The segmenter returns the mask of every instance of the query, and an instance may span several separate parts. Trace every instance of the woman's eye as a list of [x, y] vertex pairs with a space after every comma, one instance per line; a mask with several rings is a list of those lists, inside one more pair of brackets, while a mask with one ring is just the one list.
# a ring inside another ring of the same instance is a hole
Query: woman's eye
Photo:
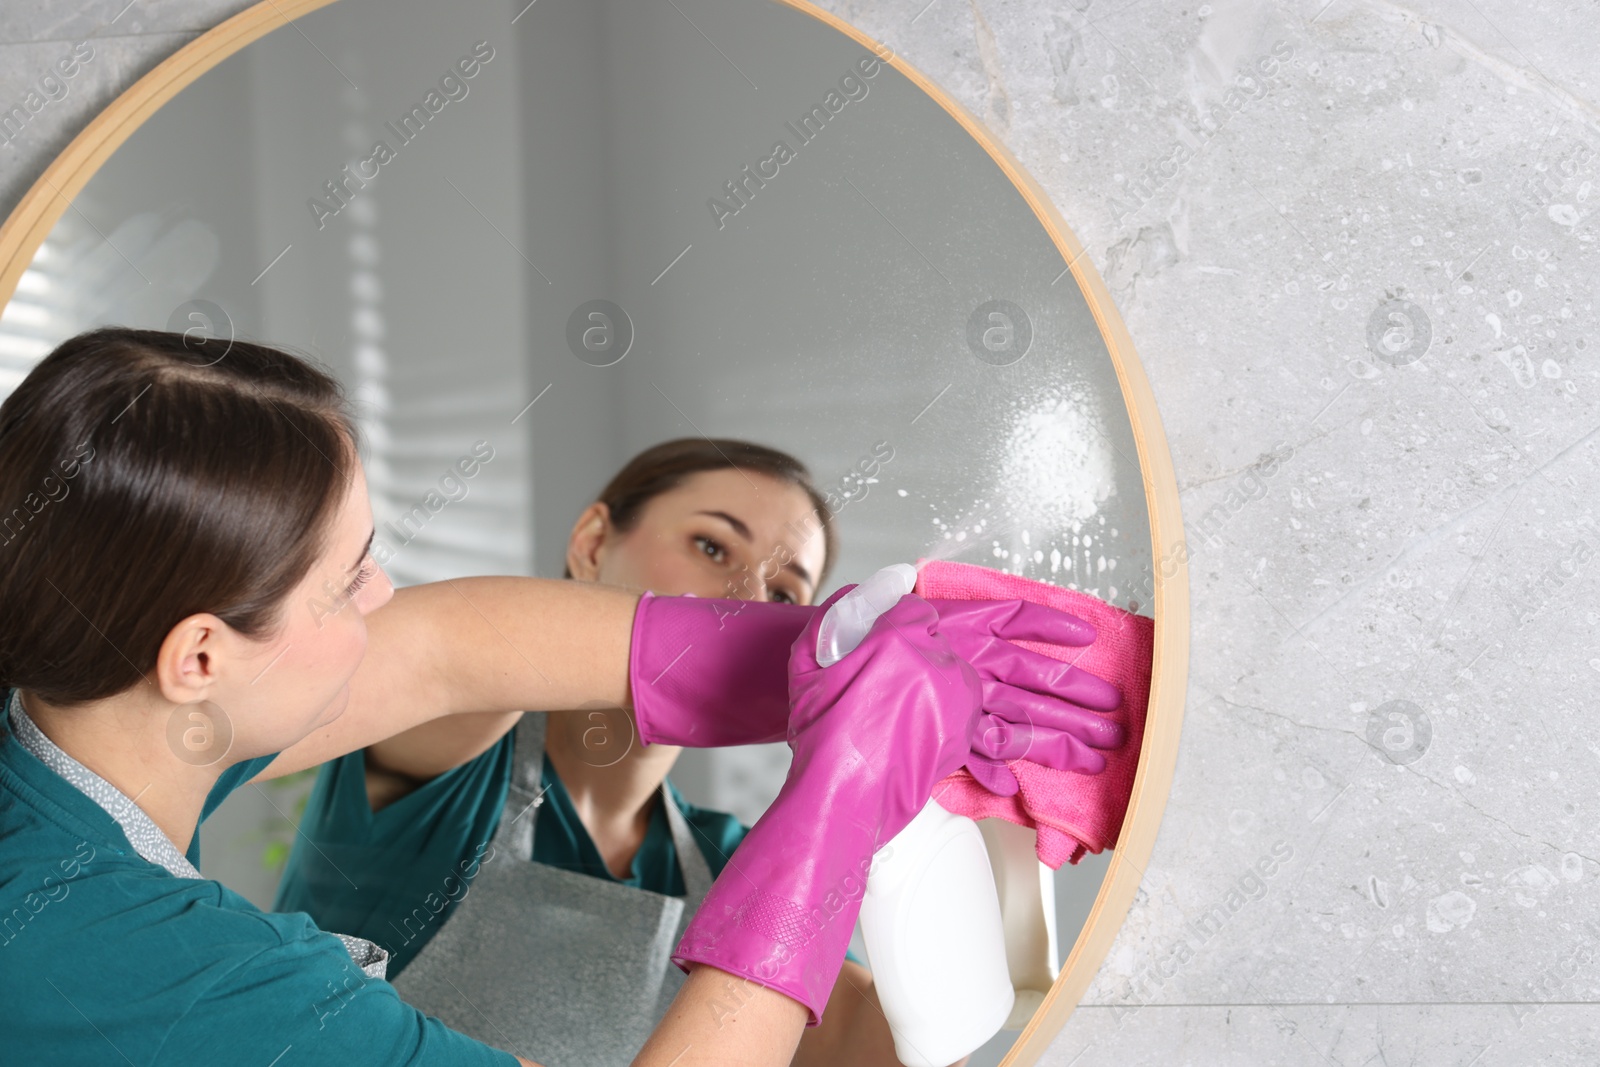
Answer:
[[376, 566], [371, 564], [370, 555], [363, 563], [355, 578], [347, 588], [347, 597], [353, 597], [374, 575], [376, 571]]
[[773, 600], [779, 602], [792, 604], [796, 603], [795, 598], [787, 592], [782, 590], [774, 590], [772, 594]]
[[702, 535], [696, 535], [693, 540], [701, 548], [701, 552], [717, 562], [723, 562], [726, 558], [726, 551], [717, 541]]

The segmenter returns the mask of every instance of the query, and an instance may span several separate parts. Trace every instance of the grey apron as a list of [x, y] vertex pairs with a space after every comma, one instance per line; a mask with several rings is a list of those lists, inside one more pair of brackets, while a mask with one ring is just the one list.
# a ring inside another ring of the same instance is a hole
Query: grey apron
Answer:
[[[22, 708], [19, 690], [12, 689], [8, 710], [12, 732], [20, 744], [48, 767], [93, 800], [116, 821], [137, 853], [147, 861], [162, 867], [175, 877], [202, 880], [203, 876], [144, 811], [112, 784], [71, 757], [46, 737]], [[385, 976], [389, 953], [374, 943], [352, 935], [334, 934], [343, 944], [352, 961], [368, 977], [382, 980]]]
[[472, 1037], [550, 1067], [629, 1065], [683, 983], [684, 975], [669, 959], [713, 878], [685, 820], [662, 783], [660, 798], [670, 826], [687, 896], [679, 898], [532, 861], [537, 810], [542, 801], [545, 713], [528, 713], [516, 728], [512, 777], [506, 803], [493, 838], [493, 848], [448, 920], [393, 982], [404, 1000]]

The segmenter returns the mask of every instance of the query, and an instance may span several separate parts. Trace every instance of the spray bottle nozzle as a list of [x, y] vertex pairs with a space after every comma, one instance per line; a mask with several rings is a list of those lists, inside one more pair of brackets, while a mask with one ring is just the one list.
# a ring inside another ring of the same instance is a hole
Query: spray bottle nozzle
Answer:
[[859, 645], [870, 631], [876, 619], [914, 589], [917, 573], [911, 564], [899, 563], [882, 568], [836, 601], [829, 609], [819, 626], [816, 658], [821, 667], [831, 666]]

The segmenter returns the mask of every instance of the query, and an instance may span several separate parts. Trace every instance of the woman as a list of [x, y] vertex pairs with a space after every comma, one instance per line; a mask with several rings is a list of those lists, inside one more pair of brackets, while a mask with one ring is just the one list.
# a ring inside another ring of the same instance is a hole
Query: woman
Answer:
[[[569, 536], [564, 577], [665, 594], [809, 604], [827, 577], [838, 549], [829, 506], [798, 459], [776, 450], [734, 439], [683, 438], [656, 445], [633, 457], [578, 516]], [[508, 725], [505, 737], [461, 766], [425, 783], [391, 771], [384, 762], [385, 742], [323, 766], [273, 907], [280, 911], [305, 911], [324, 927], [362, 935], [390, 950], [389, 979], [393, 981], [444, 925], [467, 888], [440, 896], [437, 915], [423, 902], [438, 881], [436, 873], [473, 854], [503, 816], [517, 735]], [[551, 716], [546, 724], [533, 860], [650, 892], [617, 895], [647, 906], [651, 895], [691, 896], [662, 803], [663, 790], [692, 828], [696, 849], [715, 877], [748, 831], [731, 816], [689, 805], [666, 779], [682, 747], [636, 744], [624, 718], [596, 711], [583, 716]], [[801, 1038], [795, 1064], [896, 1064], [893, 1041], [867, 969], [849, 953], [819, 1025]], [[578, 1015], [573, 1044], [591, 1040], [602, 1029], [592, 1012]], [[555, 990], [566, 1001], [591, 995], [580, 985]], [[547, 1024], [542, 1048], [555, 1059]], [[622, 946], [611, 971], [628, 958]], [[602, 955], [591, 943], [588, 962]], [[614, 1011], [603, 1025], [616, 1028]]]
[[[943, 773], [994, 751], [981, 742], [993, 714], [1059, 723], [1074, 742], [1121, 743], [1088, 720], [1115, 697], [1083, 679], [1044, 679], [1030, 660], [992, 656], [995, 633], [1091, 639], [1068, 615], [1037, 615], [1019, 629], [909, 595], [888, 612], [856, 653], [825, 671], [802, 655], [819, 621], [814, 609], [632, 594], [597, 584], [492, 577], [393, 589], [369, 555], [373, 527], [352, 417], [335, 379], [269, 346], [112, 328], [70, 338], [37, 365], [0, 407], [0, 519], [6, 557], [0, 584], [0, 996], [7, 1002], [6, 1054], [20, 1062], [411, 1064], [534, 1063], [452, 1031], [403, 1002], [383, 977], [385, 954], [370, 942], [320, 931], [302, 914], [264, 913], [198, 872], [197, 824], [234, 789], [434, 725], [456, 745], [487, 747], [485, 722], [533, 708], [624, 707], [642, 740], [719, 746], [788, 736], [798, 769], [739, 848], [740, 879], [716, 882], [675, 954], [689, 974], [673, 1008], [635, 1062], [786, 1064], [844, 956], [835, 929], [796, 938], [753, 922], [741, 901], [785, 901], [806, 912], [837, 873], [903, 827]], [[449, 744], [396, 755], [413, 777], [456, 755]], [[838, 775], [838, 752], [901, 752], [900, 758]], [[732, 982], [739, 987], [738, 1027], [714, 1013]], [[850, 691], [906, 694], [861, 714]]]

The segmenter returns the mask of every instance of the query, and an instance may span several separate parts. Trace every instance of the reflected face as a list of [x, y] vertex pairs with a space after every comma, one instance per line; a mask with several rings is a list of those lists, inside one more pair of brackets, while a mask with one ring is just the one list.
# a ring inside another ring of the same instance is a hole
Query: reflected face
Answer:
[[617, 533], [604, 503], [591, 504], [575, 525], [568, 545], [568, 566], [576, 578], [662, 594], [811, 603], [826, 553], [821, 528], [807, 492], [783, 480], [757, 471], [727, 469], [691, 474], [676, 488], [651, 498], [642, 508], [637, 524], [624, 534]]
[[234, 734], [233, 754], [245, 757], [283, 750], [343, 713], [349, 697], [347, 685], [365, 653], [367, 640], [366, 615], [389, 601], [395, 591], [387, 575], [369, 553], [373, 522], [365, 474], [358, 462], [331, 529], [325, 551], [289, 597], [283, 629], [267, 642], [249, 642], [227, 628], [219, 637], [220, 647], [236, 654], [221, 656], [220, 677], [213, 700], [225, 710]]

